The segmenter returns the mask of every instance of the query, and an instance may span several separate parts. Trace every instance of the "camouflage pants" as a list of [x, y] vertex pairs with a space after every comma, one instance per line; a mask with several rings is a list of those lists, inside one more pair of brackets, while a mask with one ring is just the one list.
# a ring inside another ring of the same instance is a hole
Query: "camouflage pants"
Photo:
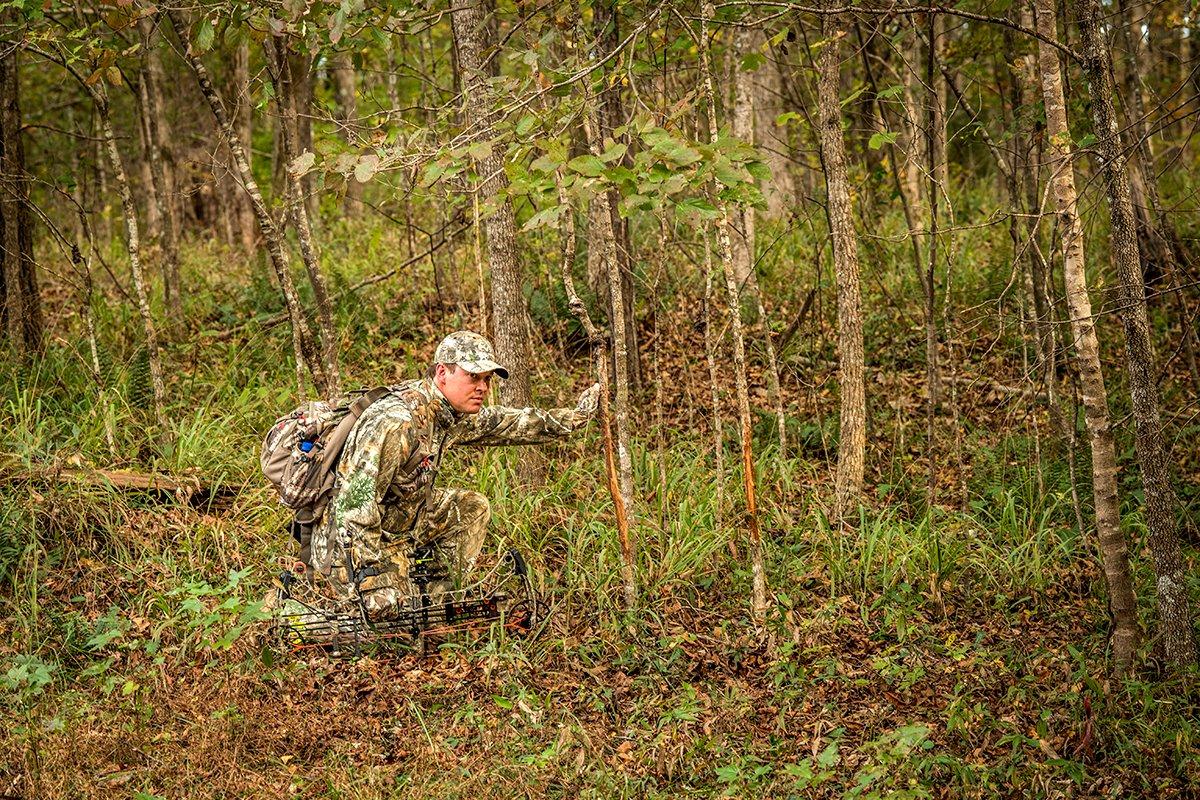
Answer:
[[[485, 496], [475, 491], [455, 489], [435, 489], [415, 539], [407, 536], [392, 538], [385, 535], [351, 543], [351, 558], [356, 570], [366, 567], [367, 575], [361, 578], [357, 588], [368, 611], [383, 612], [401, 605], [419, 591], [410, 578], [413, 568], [410, 558], [416, 548], [428, 548], [437, 563], [429, 572], [437, 571], [446, 575], [444, 579], [432, 581], [425, 589], [431, 595], [436, 595], [462, 584], [473, 568], [482, 548], [490, 515], [490, 504]], [[357, 592], [344, 563], [333, 566], [330, 578], [342, 599], [352, 599]]]

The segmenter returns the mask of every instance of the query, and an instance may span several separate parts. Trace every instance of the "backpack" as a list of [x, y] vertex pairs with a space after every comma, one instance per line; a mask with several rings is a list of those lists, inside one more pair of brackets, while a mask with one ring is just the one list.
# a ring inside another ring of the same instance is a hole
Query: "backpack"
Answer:
[[262, 472], [278, 493], [282, 504], [294, 510], [294, 519], [288, 528], [300, 546], [300, 561], [310, 567], [310, 548], [312, 528], [319, 520], [330, 498], [335, 480], [337, 465], [351, 430], [363, 412], [374, 403], [389, 393], [389, 387], [380, 387], [363, 392], [356, 398], [344, 398], [334, 401], [315, 401], [306, 403], [276, 420], [264, 439], [260, 456]]

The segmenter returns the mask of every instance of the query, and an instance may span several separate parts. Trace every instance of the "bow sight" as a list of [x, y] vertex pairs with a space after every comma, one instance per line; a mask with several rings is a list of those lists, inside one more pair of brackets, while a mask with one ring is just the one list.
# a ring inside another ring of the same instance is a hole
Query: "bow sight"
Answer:
[[332, 611], [320, 600], [308, 601], [302, 598], [311, 582], [289, 569], [279, 575], [276, 612], [271, 629], [272, 638], [291, 650], [318, 648], [340, 656], [356, 656], [368, 650], [390, 649], [425, 653], [432, 638], [463, 631], [484, 629], [497, 622], [506, 629], [525, 634], [533, 628], [544, 609], [535, 594], [526, 562], [517, 550], [511, 549], [475, 583], [458, 589], [437, 589], [450, 577], [441, 569], [432, 547], [419, 547], [412, 555], [409, 581], [416, 591], [384, 614], [368, 612], [360, 592], [350, 604]]

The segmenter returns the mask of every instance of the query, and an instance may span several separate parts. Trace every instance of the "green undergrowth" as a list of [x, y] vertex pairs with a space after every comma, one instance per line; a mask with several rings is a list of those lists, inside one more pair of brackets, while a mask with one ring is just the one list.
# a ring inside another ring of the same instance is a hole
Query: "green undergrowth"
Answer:
[[[136, 316], [116, 303], [94, 300], [100, 367], [96, 374], [77, 319], [36, 365], [0, 367], [0, 417], [7, 474], [0, 501], [0, 793], [51, 797], [301, 796], [312, 797], [937, 797], [1188, 796], [1200, 782], [1197, 676], [1160, 674], [1154, 639], [1145, 640], [1131, 676], [1110, 678], [1104, 583], [1091, 530], [1079, 531], [1064, 448], [996, 399], [964, 408], [959, 466], [948, 424], [927, 442], [921, 396], [922, 332], [889, 297], [915, 297], [915, 278], [888, 260], [907, 256], [874, 242], [878, 274], [870, 279], [870, 370], [897, 381], [872, 390], [867, 504], [844, 525], [831, 522], [828, 507], [838, 436], [829, 299], [781, 357], [795, 393], [787, 421], [792, 450], [781, 459], [771, 414], [755, 417], [756, 477], [771, 604], [761, 624], [749, 615], [751, 576], [735, 429], [730, 428], [721, 487], [706, 432], [707, 385], [689, 394], [683, 379], [701, 367], [695, 353], [665, 355], [672, 390], [663, 430], [652, 413], [639, 414], [633, 443], [637, 609], [621, 608], [620, 548], [595, 425], [568, 442], [541, 449], [542, 480], [520, 487], [512, 467], [531, 450], [454, 451], [442, 479], [492, 498], [492, 548], [513, 546], [525, 553], [553, 610], [536, 637], [521, 640], [498, 630], [449, 640], [434, 656], [346, 661], [281, 652], [265, 643], [263, 600], [289, 551], [284, 513], [261, 482], [256, 459], [261, 433], [298, 398], [285, 329], [262, 324], [280, 310], [276, 292], [252, 262], [215, 269], [229, 254], [197, 245], [186, 253], [186, 317], [164, 330], [168, 431], [156, 427]], [[431, 313], [427, 266], [398, 277], [390, 291], [339, 299], [337, 311], [347, 386], [388, 383], [420, 372], [439, 333], [474, 322], [469, 292]], [[535, 310], [546, 329], [536, 370], [538, 400], [568, 402], [590, 379], [556, 292], [543, 285]], [[201, 480], [220, 504], [61, 480], [62, 471], [89, 466], [163, 472]], [[1144, 630], [1154, 630], [1153, 586], [1127, 436], [1118, 430], [1124, 478], [1122, 497]], [[370, 274], [395, 243], [393, 234], [365, 225], [327, 249], [335, 292]], [[787, 265], [813, 257], [813, 241], [797, 233], [763, 258], [763, 283], [792, 311], [813, 282], [831, 290], [831, 274], [792, 286]], [[966, 232], [958, 245], [985, 260], [955, 285], [966, 296], [1008, 280], [1004, 260]], [[664, 326], [695, 332], [696, 286], [681, 278], [663, 299]], [[1090, 501], [1085, 450], [1075, 470], [1085, 521]], [[940, 469], [940, 502], [928, 507], [929, 459]], [[1197, 501], [1194, 486], [1182, 481], [1184, 520]], [[1012, 326], [996, 333], [997, 348], [1019, 345]], [[1197, 455], [1180, 446], [1184, 474]]]

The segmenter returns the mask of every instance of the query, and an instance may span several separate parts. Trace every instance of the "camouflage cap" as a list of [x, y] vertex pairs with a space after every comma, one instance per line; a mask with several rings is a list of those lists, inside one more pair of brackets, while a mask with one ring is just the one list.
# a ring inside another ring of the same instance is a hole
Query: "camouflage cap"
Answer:
[[457, 331], [446, 336], [438, 346], [434, 355], [434, 362], [440, 364], [455, 364], [472, 373], [494, 372], [503, 379], [508, 379], [508, 370], [495, 361], [493, 347], [485, 337], [470, 331]]

